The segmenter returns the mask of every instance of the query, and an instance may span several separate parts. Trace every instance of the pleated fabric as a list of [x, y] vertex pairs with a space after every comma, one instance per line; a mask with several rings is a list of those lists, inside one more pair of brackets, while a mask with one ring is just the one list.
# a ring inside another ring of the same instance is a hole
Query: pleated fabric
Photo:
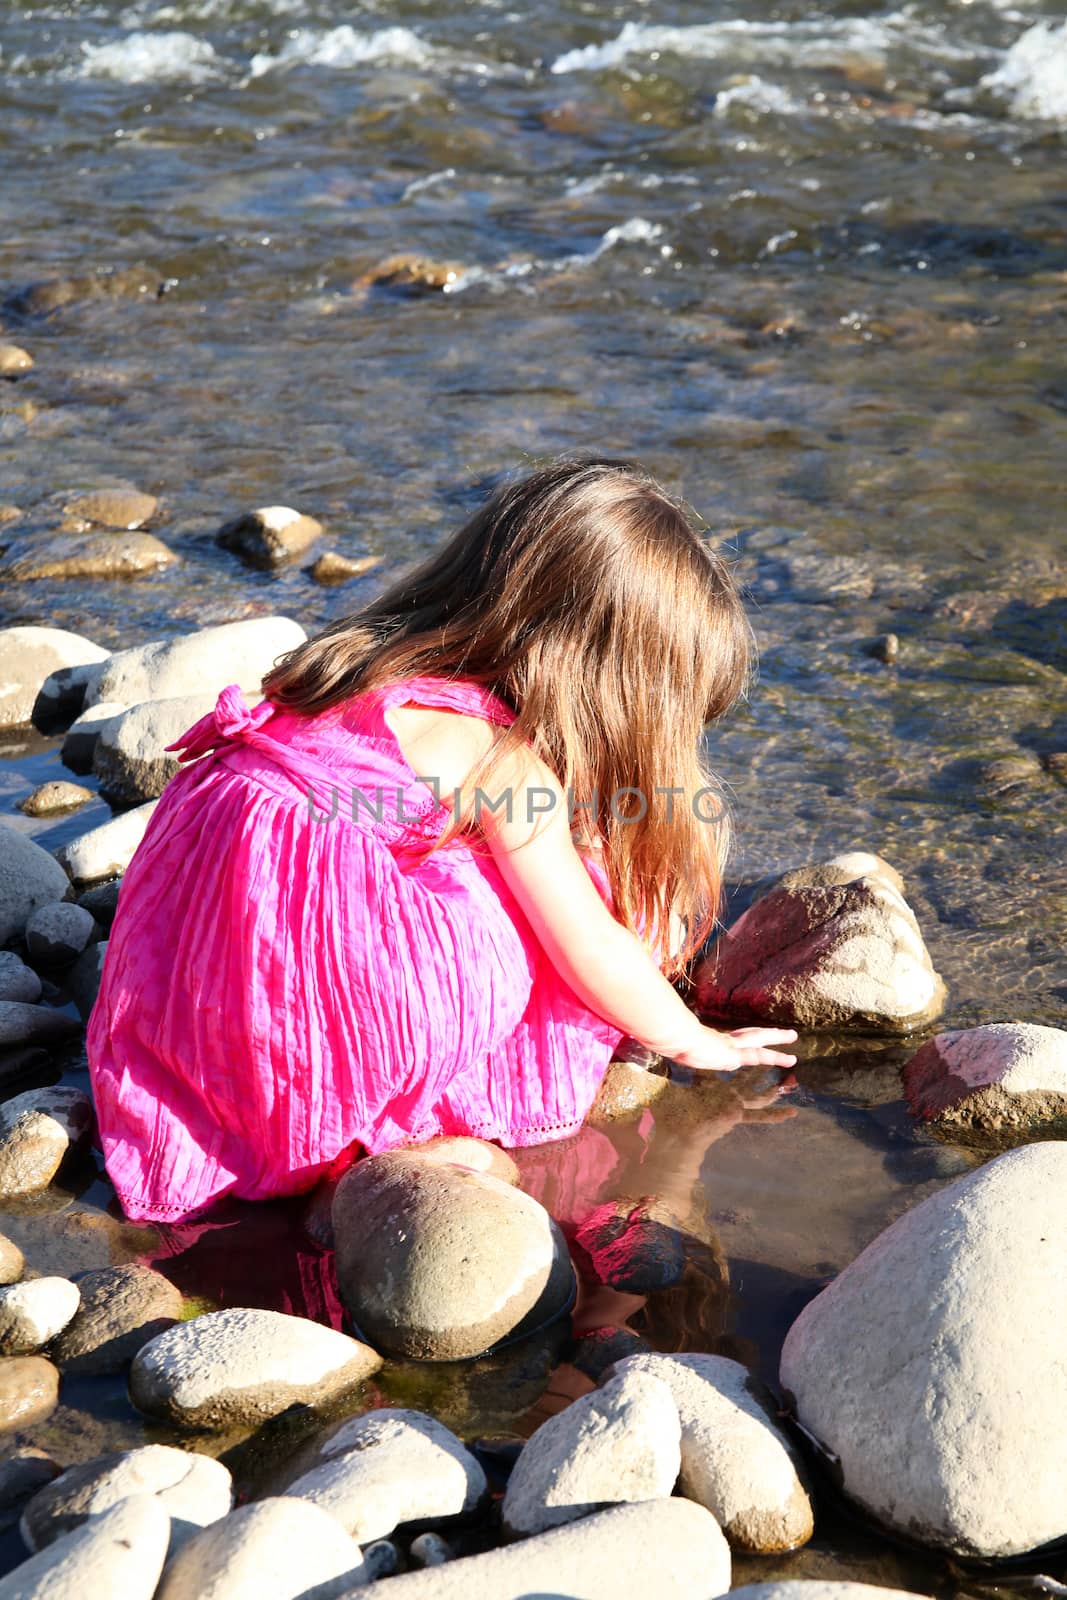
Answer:
[[[357, 1142], [372, 1153], [446, 1134], [470, 1134], [517, 1147], [569, 1136], [582, 1124], [620, 1033], [586, 1008], [556, 973], [483, 845], [471, 834], [432, 849], [452, 815], [408, 766], [385, 717], [391, 705], [433, 705], [506, 724], [511, 710], [481, 687], [460, 681], [421, 677], [364, 695], [310, 718], [265, 702], [250, 711], [235, 686], [176, 744], [186, 764], [166, 788], [125, 876], [86, 1042], [108, 1175], [129, 1218], [171, 1221], [195, 1214], [225, 1194], [254, 1200], [309, 1189], [342, 1152]], [[601, 868], [592, 860], [588, 869], [607, 904], [611, 900]]]

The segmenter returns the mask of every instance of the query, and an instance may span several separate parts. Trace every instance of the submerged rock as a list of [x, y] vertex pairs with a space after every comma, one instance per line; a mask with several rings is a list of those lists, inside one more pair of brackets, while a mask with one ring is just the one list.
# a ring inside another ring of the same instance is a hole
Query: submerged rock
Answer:
[[730, 1582], [730, 1551], [713, 1517], [701, 1507], [682, 1499], [670, 1498], [616, 1506], [515, 1544], [418, 1572], [386, 1579], [358, 1591], [359, 1600], [531, 1600], [535, 1596], [579, 1596], [586, 1600], [710, 1600], [727, 1592]]
[[903, 1071], [904, 1090], [911, 1112], [958, 1141], [1051, 1128], [1067, 1123], [1067, 1030], [1022, 1023], [1002, 1023], [940, 1033], [921, 1047]]
[[646, 1196], [636, 1201], [623, 1198], [601, 1204], [578, 1224], [574, 1240], [586, 1254], [596, 1281], [622, 1292], [644, 1295], [666, 1289], [680, 1282], [691, 1260], [725, 1289], [728, 1283], [728, 1268], [721, 1248], [694, 1238], [669, 1208], [657, 1196]]
[[127, 531], [139, 530], [152, 518], [158, 507], [157, 497], [129, 488], [119, 487], [76, 494], [67, 501], [64, 508], [69, 517], [85, 526]]
[[63, 1277], [43, 1277], [27, 1280], [0, 1288], [0, 1356], [16, 1356], [33, 1354], [44, 1346], [70, 1322], [79, 1305], [79, 1291], [73, 1283]]
[[1, 1600], [85, 1600], [89, 1597], [121, 1596], [121, 1600], [153, 1600], [168, 1546], [169, 1518], [156, 1496], [138, 1494], [124, 1500], [30, 1558], [0, 1582]]
[[466, 269], [458, 263], [437, 261], [415, 253], [401, 253], [387, 257], [357, 279], [354, 286], [357, 290], [375, 287], [382, 287], [411, 294], [446, 291], [461, 278]]
[[417, 1150], [392, 1152], [360, 1161], [341, 1178], [332, 1203], [337, 1272], [340, 1293], [356, 1325], [384, 1352], [424, 1360], [460, 1360], [480, 1354], [502, 1340], [533, 1331], [566, 1311], [573, 1294], [573, 1270], [562, 1232], [534, 1199], [487, 1174], [420, 1158]]
[[36, 787], [19, 805], [19, 809], [26, 815], [35, 817], [52, 815], [72, 811], [95, 798], [94, 792], [86, 787], [63, 780], [51, 780]]
[[165, 750], [203, 716], [214, 708], [217, 696], [211, 694], [178, 697], [152, 701], [133, 706], [111, 718], [101, 726], [93, 754], [93, 770], [105, 794], [114, 801], [126, 804], [137, 804], [158, 798], [166, 785], [179, 769], [178, 756]]
[[1011, 1151], [951, 1184], [900, 1217], [803, 1310], [785, 1340], [780, 1375], [802, 1425], [827, 1451], [844, 1492], [878, 1520], [911, 1539], [964, 1556], [1003, 1560], [1067, 1535], [1067, 1468], [1061, 1438], [1067, 1414], [1067, 1370], [1059, 1354], [1067, 1315], [1067, 1215], [1063, 1203], [1067, 1174], [1067, 1143], [1046, 1142]]
[[45, 969], [68, 965], [76, 959], [85, 948], [96, 930], [94, 919], [88, 911], [73, 902], [63, 901], [41, 907], [32, 914], [26, 926], [25, 937], [29, 957], [36, 967]]
[[599, 1087], [596, 1097], [587, 1117], [587, 1122], [594, 1126], [602, 1126], [639, 1117], [646, 1108], [654, 1104], [669, 1086], [669, 1079], [628, 1061], [617, 1060], [610, 1063]]
[[326, 585], [337, 584], [362, 576], [380, 564], [380, 557], [369, 555], [357, 558], [350, 558], [336, 551], [327, 551], [317, 558], [310, 570], [310, 575], [313, 581]]
[[87, 1271], [76, 1280], [81, 1302], [76, 1314], [53, 1345], [52, 1356], [64, 1371], [79, 1376], [117, 1373], [123, 1370], [145, 1344], [181, 1319], [183, 1300], [180, 1291], [161, 1274], [142, 1264], [124, 1264]]
[[[51, 1362], [37, 1355], [0, 1358], [0, 1434], [28, 1428], [50, 1416], [58, 1402], [59, 1372]], [[5, 1593], [0, 1587], [0, 1597]]]
[[564, 1410], [541, 1424], [522, 1451], [509, 1480], [502, 1507], [503, 1526], [511, 1535], [522, 1536], [539, 1533], [580, 1518], [611, 1504], [661, 1499], [670, 1496], [680, 1471], [680, 1420], [668, 1386], [640, 1370], [623, 1371], [598, 1390], [577, 1399]]
[[60, 669], [102, 661], [109, 653], [80, 635], [57, 628], [27, 625], [0, 629], [0, 730], [30, 724], [38, 693], [49, 675]]
[[48, 1186], [68, 1156], [86, 1141], [93, 1122], [92, 1105], [81, 1089], [58, 1086], [25, 1091], [0, 1105], [0, 1198], [8, 1199], [34, 1193]]
[[759, 1017], [806, 1031], [855, 1029], [906, 1034], [926, 1025], [939, 1015], [944, 1005], [944, 984], [934, 969], [898, 874], [879, 857], [855, 851], [820, 865], [787, 873], [728, 930], [694, 974], [698, 1008], [711, 1017]]
[[41, 1488], [26, 1505], [19, 1525], [23, 1539], [30, 1551], [37, 1552], [130, 1496], [148, 1494], [157, 1498], [171, 1519], [170, 1546], [172, 1552], [191, 1535], [230, 1513], [233, 1497], [231, 1474], [222, 1462], [197, 1453], [159, 1444], [110, 1453], [68, 1469]]
[[22, 1507], [40, 1488], [57, 1477], [63, 1469], [48, 1453], [31, 1446], [8, 1454], [0, 1464], [0, 1530], [5, 1531], [17, 1521]]
[[129, 578], [160, 570], [178, 563], [181, 557], [153, 535], [143, 532], [110, 533], [60, 534], [38, 541], [5, 563], [2, 570], [5, 577], [14, 580], [70, 579], [77, 578]]
[[307, 1501], [274, 1497], [241, 1508], [189, 1539], [168, 1565], [154, 1600], [311, 1600], [315, 1596], [336, 1596], [363, 1585], [365, 1574], [360, 1548], [332, 1517]]
[[656, 1377], [669, 1387], [681, 1421], [681, 1456], [679, 1492], [707, 1508], [715, 1516], [733, 1550], [758, 1553], [776, 1553], [794, 1549], [811, 1538], [814, 1526], [812, 1505], [801, 1476], [799, 1458], [774, 1419], [771, 1398], [744, 1367], [729, 1358], [702, 1354], [662, 1355], [651, 1353], [629, 1357], [612, 1370], [612, 1374], [641, 1373]]
[[0, 944], [5, 944], [22, 935], [30, 916], [41, 906], [64, 899], [69, 893], [69, 884], [61, 867], [52, 855], [25, 835], [0, 821]]
[[488, 1492], [484, 1470], [460, 1440], [439, 1422], [422, 1412], [397, 1408], [370, 1412], [343, 1424], [320, 1448], [315, 1464], [286, 1487], [285, 1494], [310, 1501], [331, 1514], [360, 1544], [386, 1537], [401, 1525], [450, 1519], [473, 1512]]
[[157, 802], [153, 801], [121, 814], [69, 842], [58, 849], [55, 858], [76, 885], [86, 885], [123, 874], [143, 838]]
[[247, 564], [258, 567], [277, 567], [297, 558], [323, 533], [322, 525], [314, 519], [286, 506], [271, 506], [242, 514], [224, 524], [218, 531], [217, 541], [222, 547], [239, 555]]
[[365, 1344], [306, 1319], [266, 1310], [229, 1308], [179, 1323], [150, 1341], [135, 1356], [130, 1379], [130, 1397], [141, 1412], [191, 1430], [219, 1430], [254, 1425], [298, 1403], [314, 1406], [325, 1403], [361, 1383], [381, 1366], [381, 1358]]

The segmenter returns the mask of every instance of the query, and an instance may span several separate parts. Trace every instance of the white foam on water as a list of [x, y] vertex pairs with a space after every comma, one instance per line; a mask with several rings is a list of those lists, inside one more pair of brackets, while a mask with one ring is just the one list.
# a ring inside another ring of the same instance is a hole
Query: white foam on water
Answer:
[[465, 58], [447, 49], [430, 44], [406, 26], [396, 25], [370, 31], [360, 31], [347, 23], [328, 30], [306, 27], [292, 30], [277, 54], [265, 53], [254, 55], [248, 73], [252, 79], [274, 70], [306, 65], [342, 70], [369, 64], [409, 67], [423, 70], [437, 65], [486, 76], [495, 75], [505, 69], [477, 59]]
[[804, 111], [806, 105], [782, 86], [753, 75], [742, 82], [719, 91], [714, 102], [714, 116], [723, 117], [734, 107], [739, 106], [757, 114], [794, 115]]
[[906, 47], [919, 54], [943, 60], [970, 60], [983, 52], [967, 44], [950, 42], [941, 29], [922, 26], [908, 12], [894, 12], [881, 17], [821, 18], [782, 23], [733, 19], [682, 27], [628, 22], [614, 39], [568, 51], [551, 64], [553, 74], [605, 70], [623, 65], [633, 55], [657, 60], [663, 53], [699, 60], [729, 59], [755, 65], [831, 67], [856, 59], [884, 64], [891, 49]]
[[1022, 119], [1038, 119], [1067, 124], [1067, 21], [1058, 26], [1042, 21], [1030, 28], [1019, 37], [996, 69], [982, 78], [978, 87], [1004, 98], [1012, 115]]
[[120, 39], [101, 45], [82, 44], [83, 59], [74, 70], [76, 77], [105, 78], [132, 84], [170, 81], [203, 82], [218, 76], [221, 64], [211, 44], [186, 32], [174, 31], [157, 33], [134, 32]]
[[585, 269], [621, 243], [649, 243], [659, 240], [664, 232], [661, 225], [636, 216], [606, 230], [597, 245], [589, 250], [554, 259], [531, 258], [509, 262], [497, 268], [473, 267], [464, 271], [444, 287], [444, 292], [450, 294], [460, 293], [477, 284], [502, 284], [507, 281], [524, 280], [536, 274], [554, 274], [564, 270]]
[[569, 178], [564, 185], [564, 194], [569, 198], [584, 197], [601, 191], [614, 185], [626, 183], [641, 189], [652, 190], [670, 186], [697, 187], [700, 180], [692, 174], [682, 172], [665, 174], [652, 171], [637, 171], [606, 165], [597, 173], [581, 178]]

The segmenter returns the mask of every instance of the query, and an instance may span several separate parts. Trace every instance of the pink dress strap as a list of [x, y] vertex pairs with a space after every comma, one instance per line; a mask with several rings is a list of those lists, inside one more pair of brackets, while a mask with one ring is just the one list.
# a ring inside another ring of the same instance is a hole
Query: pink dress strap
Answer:
[[433, 707], [479, 717], [499, 725], [511, 725], [517, 714], [493, 691], [471, 680], [426, 675], [400, 681], [384, 687], [375, 693], [383, 710], [406, 703]]

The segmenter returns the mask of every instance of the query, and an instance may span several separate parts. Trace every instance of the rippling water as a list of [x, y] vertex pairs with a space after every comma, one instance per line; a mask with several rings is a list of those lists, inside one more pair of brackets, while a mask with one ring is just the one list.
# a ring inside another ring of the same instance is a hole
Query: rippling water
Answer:
[[[854, 845], [881, 850], [901, 871], [950, 994], [949, 1021], [1067, 1019], [1064, 790], [1039, 759], [1067, 746], [1063, 476], [1067, 405], [1066, 25], [1063, 6], [1002, 0], [921, 0], [899, 7], [714, 4], [399, 4], [378, 11], [296, 0], [23, 5], [0, 33], [0, 270], [6, 330], [37, 362], [28, 379], [0, 386], [0, 496], [25, 512], [0, 535], [20, 552], [51, 531], [57, 502], [72, 489], [128, 481], [162, 496], [156, 531], [183, 564], [142, 580], [6, 582], [0, 621], [56, 621], [113, 646], [273, 609], [315, 626], [368, 598], [385, 576], [439, 539], [500, 470], [567, 447], [636, 453], [693, 501], [748, 583], [762, 656], [760, 684], [713, 744], [736, 801], [741, 880]], [[656, 1188], [711, 1215], [732, 1261], [721, 1335], [768, 1371], [795, 1307], [898, 1212], [971, 1159], [918, 1139], [899, 1105], [897, 1051], [862, 1066], [846, 1056], [809, 1062], [794, 1122], [744, 1125], [697, 1105], [685, 1130], [659, 1126], [619, 1141], [615, 1173], [569, 1150], [526, 1173], [545, 1198]], [[235, 509], [281, 502], [322, 518], [335, 549], [381, 559], [367, 579], [324, 590], [301, 567], [251, 574], [212, 540]], [[160, 1251], [109, 1217], [100, 1180], [61, 1213], [3, 1223], [61, 1270]], [[187, 1259], [184, 1286], [210, 1297], [279, 1303], [289, 1291], [263, 1277], [261, 1237], [290, 1239], [291, 1218], [268, 1209]], [[68, 1457], [142, 1434], [117, 1389], [70, 1396], [50, 1428]], [[519, 1427], [531, 1400], [521, 1385], [479, 1405], [457, 1374], [436, 1395], [458, 1418]], [[58, 761], [55, 741], [9, 739], [0, 781], [5, 811]], [[411, 252], [452, 269], [440, 293], [366, 286], [376, 263]], [[804, 1561], [897, 1581], [876, 1548], [836, 1529]], [[47, 315], [27, 314], [28, 283], [77, 278], [71, 301]], [[901, 642], [892, 667], [867, 652], [890, 629]], [[660, 1343], [685, 1337], [683, 1309], [659, 1320]], [[989, 767], [1003, 756], [1020, 759], [1014, 786]], [[78, 824], [31, 825], [48, 844]]]

